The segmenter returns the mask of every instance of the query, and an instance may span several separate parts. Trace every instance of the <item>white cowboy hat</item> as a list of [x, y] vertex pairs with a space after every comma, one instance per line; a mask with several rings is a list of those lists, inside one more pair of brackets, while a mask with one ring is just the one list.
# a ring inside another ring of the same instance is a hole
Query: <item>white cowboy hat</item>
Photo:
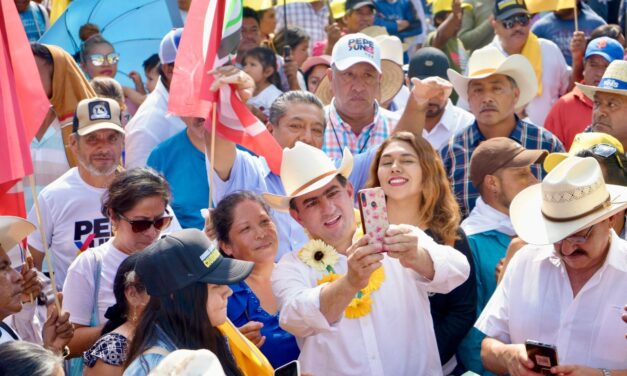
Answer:
[[36, 229], [36, 226], [23, 218], [11, 216], [0, 216], [0, 245], [6, 253], [14, 247]]
[[221, 376], [225, 375], [223, 369], [217, 356], [207, 349], [192, 350], [182, 349], [170, 353], [150, 372], [149, 376]]
[[348, 178], [353, 168], [353, 157], [347, 147], [343, 152], [343, 157], [339, 168], [336, 168], [333, 162], [322, 150], [298, 141], [292, 149], [284, 148], [280, 173], [281, 179], [287, 196], [264, 193], [262, 196], [271, 207], [277, 210], [284, 211], [289, 211], [289, 203], [291, 199], [311, 192], [323, 187], [331, 181], [338, 175]]
[[605, 184], [600, 166], [596, 160], [591, 157], [583, 158], [571, 156], [559, 164], [546, 176], [542, 182], [527, 188], [519, 193], [512, 202], [510, 208], [510, 216], [515, 230], [518, 236], [527, 243], [541, 245], [552, 244], [562, 240], [568, 236], [599, 222], [627, 208], [627, 187]]
[[390, 60], [402, 67], [403, 63], [403, 48], [401, 40], [395, 36], [385, 35], [381, 35], [374, 38], [379, 44], [381, 49], [381, 60]]
[[609, 65], [603, 75], [601, 80], [597, 86], [593, 86], [576, 83], [577, 87], [590, 99], [594, 99], [594, 94], [599, 91], [609, 93], [627, 96], [627, 61], [623, 60], [614, 60]]
[[522, 108], [537, 95], [537, 81], [535, 72], [528, 59], [521, 55], [517, 54], [506, 57], [499, 50], [494, 47], [485, 47], [474, 52], [471, 56], [468, 62], [468, 76], [463, 75], [450, 68], [447, 71], [448, 77], [454, 87], [460, 98], [467, 102], [468, 101], [467, 94], [468, 84], [472, 80], [485, 78], [497, 74], [502, 74], [511, 77], [516, 83], [520, 91], [520, 95], [515, 108]]

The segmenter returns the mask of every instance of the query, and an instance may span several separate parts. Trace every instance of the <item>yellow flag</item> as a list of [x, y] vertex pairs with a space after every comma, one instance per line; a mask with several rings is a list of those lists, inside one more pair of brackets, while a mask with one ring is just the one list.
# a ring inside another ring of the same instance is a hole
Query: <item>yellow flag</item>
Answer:
[[552, 11], [564, 9], [574, 8], [577, 0], [526, 0], [525, 3], [529, 12], [532, 13], [536, 13], [548, 11]]
[[275, 371], [267, 359], [259, 349], [243, 335], [239, 331], [229, 319], [217, 327], [228, 340], [229, 346], [237, 365], [245, 376], [272, 376]]
[[52, 0], [52, 4], [50, 18], [50, 24], [52, 25], [61, 15], [69, 5], [71, 1], [72, 0]]
[[272, 4], [272, 0], [244, 0], [243, 3], [244, 7], [248, 7], [251, 8], [256, 11], [260, 11], [269, 9], [273, 6]]

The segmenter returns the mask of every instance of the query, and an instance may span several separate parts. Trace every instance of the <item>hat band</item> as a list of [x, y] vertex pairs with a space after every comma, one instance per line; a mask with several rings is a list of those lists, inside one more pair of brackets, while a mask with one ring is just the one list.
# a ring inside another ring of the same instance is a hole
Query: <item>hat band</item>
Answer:
[[553, 217], [545, 213], [544, 210], [541, 210], [543, 216], [547, 219], [556, 222], [564, 222], [573, 221], [582, 218], [595, 212], [602, 209], [609, 207], [611, 204], [609, 193], [607, 197], [603, 202], [591, 209], [585, 212], [575, 216], [567, 217]]
[[293, 192], [290, 196], [296, 196], [300, 193], [305, 190], [312, 185], [321, 180], [331, 175], [338, 174], [338, 170], [333, 170], [335, 171], [330, 171], [323, 174], [307, 182]]
[[469, 75], [469, 77], [474, 77], [485, 74], [490, 74], [496, 72], [497, 69], [495, 68], [486, 68], [474, 72]]
[[627, 82], [616, 78], [612, 78], [608, 77], [606, 78], [602, 78], [602, 79], [598, 85], [599, 88], [612, 89], [623, 90], [627, 90]]

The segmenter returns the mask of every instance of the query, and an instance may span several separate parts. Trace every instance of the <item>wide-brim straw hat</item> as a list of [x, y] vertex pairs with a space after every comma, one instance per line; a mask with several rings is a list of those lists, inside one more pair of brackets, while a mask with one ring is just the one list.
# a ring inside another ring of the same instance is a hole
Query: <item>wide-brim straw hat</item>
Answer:
[[608, 66], [601, 80], [597, 86], [593, 86], [576, 83], [577, 86], [588, 98], [593, 99], [596, 92], [602, 92], [627, 96], [627, 61], [623, 60], [614, 60]]
[[516, 83], [520, 91], [519, 99], [515, 106], [517, 109], [523, 107], [528, 103], [536, 96], [538, 87], [535, 72], [528, 59], [518, 53], [507, 57], [500, 51], [497, 48], [489, 46], [475, 51], [471, 56], [468, 62], [468, 75], [465, 76], [450, 68], [447, 70], [447, 74], [457, 93], [464, 101], [468, 102], [467, 93], [468, 85], [471, 80], [482, 79], [497, 74], [501, 74], [511, 77]]
[[280, 175], [286, 194], [285, 196], [266, 193], [262, 195], [266, 202], [274, 209], [285, 212], [289, 211], [289, 204], [292, 199], [307, 194], [323, 187], [333, 180], [337, 175], [341, 175], [348, 179], [353, 167], [353, 156], [347, 148], [344, 149], [342, 159], [338, 169], [334, 163], [322, 150], [301, 142], [296, 142], [295, 146], [291, 149], [285, 148], [283, 152]]
[[[378, 99], [379, 103], [385, 103], [394, 98], [401, 88], [404, 81], [404, 73], [401, 66], [390, 60], [385, 59], [381, 59], [381, 70], [380, 97]], [[316, 90], [315, 95], [320, 99], [322, 103], [326, 105], [330, 104], [334, 96], [331, 87], [331, 83], [327, 75], [320, 82]]]
[[36, 229], [36, 226], [32, 223], [22, 218], [13, 216], [0, 216], [0, 245], [6, 253], [14, 247]]
[[538, 245], [554, 244], [569, 236], [593, 225], [627, 208], [627, 187], [605, 184], [599, 163], [592, 157], [583, 158], [571, 156], [555, 167], [545, 178], [542, 182], [527, 188], [519, 193], [512, 202], [510, 208], [510, 216], [517, 235], [525, 242]]

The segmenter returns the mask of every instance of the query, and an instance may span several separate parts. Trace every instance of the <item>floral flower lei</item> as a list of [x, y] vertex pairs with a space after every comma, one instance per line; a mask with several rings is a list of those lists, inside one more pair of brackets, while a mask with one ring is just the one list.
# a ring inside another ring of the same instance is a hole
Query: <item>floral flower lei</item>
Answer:
[[[342, 275], [336, 273], [333, 267], [337, 262], [338, 258], [338, 253], [334, 248], [320, 240], [315, 239], [309, 241], [298, 253], [299, 259], [309, 266], [315, 269], [324, 272], [328, 272], [320, 279], [316, 281], [318, 285], [329, 282], [329, 283], [339, 279]], [[363, 289], [358, 291], [345, 310], [345, 317], [352, 319], [362, 317], [368, 315], [372, 309], [372, 301], [371, 294], [380, 288], [385, 278], [384, 267], [380, 267], [371, 274], [368, 285]]]

